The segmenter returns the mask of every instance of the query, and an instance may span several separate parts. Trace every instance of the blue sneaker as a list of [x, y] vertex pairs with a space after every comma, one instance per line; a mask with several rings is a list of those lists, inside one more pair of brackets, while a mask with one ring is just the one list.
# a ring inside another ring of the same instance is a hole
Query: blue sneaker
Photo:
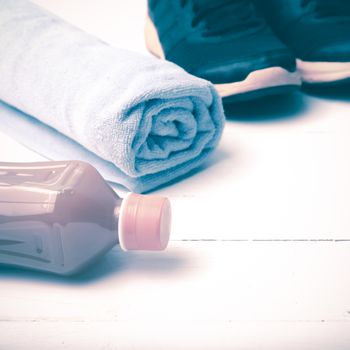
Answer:
[[159, 57], [174, 62], [192, 74], [210, 81], [214, 84], [224, 101], [231, 102], [246, 100], [272, 94], [278, 94], [293, 90], [299, 87], [301, 83], [299, 75], [296, 71], [296, 63], [294, 54], [271, 31], [262, 17], [258, 15], [252, 2], [247, 0], [168, 0], [164, 1], [148, 0], [148, 15], [145, 32], [146, 45], [150, 52]]
[[253, 0], [260, 14], [264, 16], [267, 22], [274, 31], [277, 36], [292, 50], [297, 58], [297, 66], [303, 81], [310, 84], [336, 84], [350, 79], [350, 0]]

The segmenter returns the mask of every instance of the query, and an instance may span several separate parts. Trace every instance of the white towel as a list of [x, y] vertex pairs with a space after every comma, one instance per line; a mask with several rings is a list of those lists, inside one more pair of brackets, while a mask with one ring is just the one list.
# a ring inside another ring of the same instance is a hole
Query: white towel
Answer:
[[74, 27], [30, 2], [23, 0], [0, 0], [0, 98], [4, 103], [0, 103], [0, 130], [7, 132], [29, 147], [51, 159], [78, 159], [88, 161], [97, 167], [107, 180], [119, 183], [136, 192], [145, 192], [164, 184], [199, 166], [217, 145], [223, 129], [224, 117], [221, 101], [212, 85], [207, 81], [191, 76], [174, 64], [109, 46], [88, 34]]

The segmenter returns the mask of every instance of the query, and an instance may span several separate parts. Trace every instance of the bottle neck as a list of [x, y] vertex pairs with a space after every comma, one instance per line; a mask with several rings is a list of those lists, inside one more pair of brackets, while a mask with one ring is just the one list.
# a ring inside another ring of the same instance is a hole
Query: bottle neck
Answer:
[[123, 199], [118, 197], [118, 198], [115, 199], [115, 201], [113, 213], [115, 225], [116, 239], [118, 243], [120, 243], [119, 232], [119, 225], [121, 210]]

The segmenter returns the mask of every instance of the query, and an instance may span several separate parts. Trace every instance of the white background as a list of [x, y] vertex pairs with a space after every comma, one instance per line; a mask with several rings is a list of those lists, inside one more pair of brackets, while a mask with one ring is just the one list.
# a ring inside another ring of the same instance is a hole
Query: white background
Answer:
[[[350, 183], [350, 87], [318, 94], [312, 93], [273, 98], [260, 102], [251, 102], [249, 108], [241, 106], [227, 110], [228, 121], [219, 149], [202, 170], [181, 181], [155, 192], [170, 197], [174, 214], [172, 239], [166, 253], [122, 253], [116, 247], [97, 264], [81, 275], [68, 279], [0, 267], [0, 349], [289, 349], [350, 350]], [[143, 25], [146, 8], [144, 1], [101, 0], [97, 1], [67, 0], [35, 0], [39, 4], [113, 45], [144, 53]], [[0, 161], [33, 161], [43, 159], [5, 135], [0, 134]]]

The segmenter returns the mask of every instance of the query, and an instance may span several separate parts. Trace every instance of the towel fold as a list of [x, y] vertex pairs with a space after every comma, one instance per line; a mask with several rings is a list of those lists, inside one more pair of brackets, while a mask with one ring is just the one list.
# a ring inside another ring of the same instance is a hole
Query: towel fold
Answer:
[[212, 85], [207, 81], [191, 76], [174, 64], [113, 47], [72, 26], [37, 6], [25, 0], [0, 0], [0, 98], [4, 103], [0, 103], [0, 130], [7, 132], [24, 144], [51, 159], [74, 159], [88, 160], [100, 170], [107, 180], [119, 183], [136, 192], [146, 192], [185, 174], [202, 163], [217, 145], [223, 129], [224, 116], [221, 101]]

